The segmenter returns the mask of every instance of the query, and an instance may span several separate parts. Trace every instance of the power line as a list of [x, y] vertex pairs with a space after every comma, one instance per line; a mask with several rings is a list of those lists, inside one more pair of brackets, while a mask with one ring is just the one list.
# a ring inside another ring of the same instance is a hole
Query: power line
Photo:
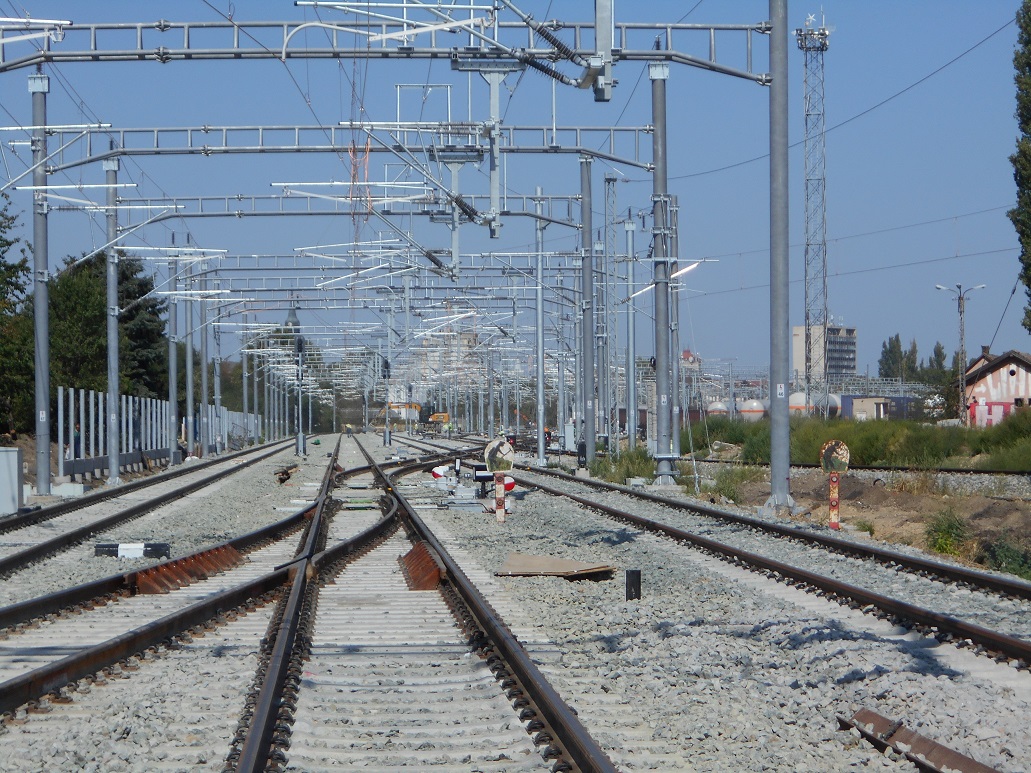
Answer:
[[[863, 274], [894, 270], [929, 264], [940, 263], [956, 260], [1017, 252], [1018, 248], [1014, 247], [1002, 248], [926, 259], [886, 266], [872, 267], [828, 274], [828, 280]], [[770, 287], [768, 283], [763, 283], [722, 290], [706, 291], [695, 291], [695, 297], [708, 297], [761, 289]], [[792, 279], [791, 284], [797, 284], [803, 281], [802, 279]]]
[[[870, 107], [826, 129], [827, 133], [843, 127], [876, 110], [908, 92], [946, 69], [977, 49], [1000, 33], [1011, 25], [1015, 24], [1015, 18], [1010, 18], [1007, 22], [985, 37], [958, 55], [921, 78], [915, 81]], [[770, 155], [766, 153], [758, 156], [712, 169], [680, 175], [670, 176], [670, 180], [688, 179], [726, 171], [759, 161], [767, 159]], [[624, 182], [647, 182], [650, 178], [629, 179]], [[788, 147], [793, 148], [801, 146], [804, 141], [796, 141]]]

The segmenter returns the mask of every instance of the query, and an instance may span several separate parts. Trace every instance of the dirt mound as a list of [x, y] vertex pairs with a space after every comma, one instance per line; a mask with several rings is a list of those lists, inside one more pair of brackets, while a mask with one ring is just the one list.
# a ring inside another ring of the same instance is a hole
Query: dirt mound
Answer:
[[[1031, 502], [1019, 499], [972, 496], [903, 490], [884, 479], [862, 479], [845, 474], [841, 476], [839, 487], [839, 518], [844, 527], [865, 531], [872, 528], [875, 539], [925, 548], [928, 523], [939, 513], [950, 510], [968, 522], [971, 542], [990, 541], [1004, 537], [1026, 549], [1031, 546]], [[819, 471], [793, 472], [790, 491], [801, 513], [795, 517], [801, 522], [827, 523], [829, 518], [829, 484], [827, 474]], [[771, 494], [769, 481], [754, 481], [739, 486], [741, 505], [762, 506]]]

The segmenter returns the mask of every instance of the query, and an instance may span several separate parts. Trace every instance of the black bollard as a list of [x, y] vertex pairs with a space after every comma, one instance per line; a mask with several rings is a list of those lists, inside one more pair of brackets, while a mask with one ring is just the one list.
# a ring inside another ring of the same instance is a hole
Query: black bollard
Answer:
[[641, 570], [637, 569], [629, 569], [625, 571], [626, 594], [626, 600], [639, 600], [641, 597]]

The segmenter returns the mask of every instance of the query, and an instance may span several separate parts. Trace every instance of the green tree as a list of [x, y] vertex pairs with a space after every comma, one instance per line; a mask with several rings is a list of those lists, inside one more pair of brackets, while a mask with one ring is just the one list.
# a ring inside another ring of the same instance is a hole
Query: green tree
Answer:
[[[49, 289], [49, 315], [51, 383], [53, 387], [63, 386], [107, 392], [107, 343], [106, 256], [102, 253], [79, 263], [69, 256], [51, 281]], [[153, 289], [153, 279], [143, 274], [143, 263], [136, 258], [120, 257], [118, 276], [119, 337], [120, 393], [137, 396], [161, 397], [167, 394], [167, 345], [163, 337], [165, 302], [148, 295]], [[22, 306], [15, 328], [19, 347], [27, 347], [31, 355], [33, 344], [33, 303], [30, 297]], [[32, 400], [15, 417], [31, 422]]]
[[882, 343], [882, 350], [881, 355], [878, 361], [878, 376], [881, 378], [898, 378], [903, 370], [903, 361], [904, 357], [899, 333], [895, 335]]
[[167, 398], [168, 365], [167, 360], [167, 339], [165, 335], [167, 304], [151, 294], [154, 289], [153, 277], [144, 273], [144, 263], [138, 258], [121, 256], [118, 265], [118, 306], [123, 310], [119, 317], [120, 353], [120, 378], [123, 392], [142, 397]]
[[17, 224], [17, 217], [10, 212], [10, 200], [6, 193], [0, 193], [0, 363], [4, 363], [0, 369], [0, 431], [15, 432], [28, 427], [15, 419], [28, 405], [28, 416], [32, 415], [33, 387], [33, 354], [30, 338], [26, 347], [25, 333], [22, 329], [20, 314], [28, 292], [30, 273], [24, 244], [12, 232]]
[[899, 378], [905, 381], [914, 381], [918, 380], [921, 368], [916, 341], [912, 340], [908, 348], [904, 350], [901, 343], [901, 338], [898, 333], [882, 343], [882, 352], [878, 362], [878, 374], [880, 378]]
[[946, 366], [946, 352], [944, 347], [940, 342], [936, 342], [933, 352], [928, 364], [928, 369], [934, 372], [944, 371]]
[[1010, 158], [1014, 171], [1017, 197], [1016, 204], [1008, 213], [1017, 233], [1021, 248], [1019, 277], [1025, 288], [1025, 295], [1028, 300], [1022, 323], [1027, 330], [1031, 331], [1031, 0], [1023, 0], [1016, 14], [1018, 33], [1017, 45], [1014, 52], [1014, 60], [1016, 92], [1016, 114], [1019, 132], [1015, 152]]

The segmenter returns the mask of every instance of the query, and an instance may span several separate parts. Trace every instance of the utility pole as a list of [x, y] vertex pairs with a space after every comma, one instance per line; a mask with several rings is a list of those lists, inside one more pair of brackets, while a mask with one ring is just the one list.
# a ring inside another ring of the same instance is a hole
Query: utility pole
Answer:
[[168, 428], [169, 456], [169, 468], [175, 464], [175, 456], [178, 451], [177, 358], [177, 303], [175, 295], [176, 291], [178, 266], [175, 260], [169, 259], [168, 263], [169, 281], [168, 326], [168, 371], [169, 375], [168, 390], [169, 413]]
[[194, 405], [193, 352], [193, 321], [192, 294], [193, 290], [192, 271], [192, 263], [188, 263], [186, 275], [185, 326], [185, 359], [186, 399], [185, 403], [186, 413], [186, 427], [187, 437], [186, 441], [187, 457], [194, 457], [195, 422]]
[[109, 464], [108, 485], [120, 484], [120, 459], [118, 439], [119, 417], [119, 346], [118, 323], [119, 310], [118, 303], [118, 255], [113, 243], [117, 238], [118, 227], [117, 204], [117, 180], [120, 163], [118, 157], [103, 160], [102, 166], [105, 173], [107, 188], [107, 241], [109, 245], [106, 254], [106, 291], [107, 313], [106, 335], [107, 341], [107, 376], [108, 386], [107, 409], [107, 437]]
[[546, 224], [540, 216], [543, 212], [543, 203], [540, 199], [542, 188], [536, 185], [536, 194], [538, 198], [534, 205], [538, 217], [535, 221], [536, 247], [536, 385], [537, 460], [537, 464], [541, 467], [546, 466], [545, 411], [545, 392], [544, 385], [545, 373], [544, 360], [545, 356], [544, 343], [544, 273], [543, 240]]
[[985, 288], [985, 284], [970, 287], [964, 290], [962, 284], [956, 284], [954, 289], [937, 284], [936, 289], [945, 290], [954, 294], [957, 300], [959, 320], [959, 339], [960, 345], [959, 356], [960, 384], [961, 388], [959, 409], [960, 413], [959, 417], [965, 426], [970, 426], [970, 421], [966, 375], [968, 366], [965, 345], [965, 303], [967, 294], [975, 290]]
[[211, 444], [211, 432], [209, 402], [209, 361], [207, 313], [207, 292], [209, 288], [207, 274], [207, 263], [202, 261], [200, 285], [202, 292], [199, 299], [200, 366], [200, 375], [201, 379], [199, 403], [199, 419], [200, 457], [205, 459], [208, 455]]
[[46, 96], [49, 90], [49, 77], [43, 74], [39, 65], [36, 72], [29, 76], [28, 85], [32, 101], [33, 209], [33, 270], [34, 350], [35, 435], [37, 494], [48, 497], [51, 493], [50, 404], [49, 307], [48, 209], [49, 205], [46, 189], [47, 176], [45, 165], [47, 155], [46, 122]]
[[586, 445], [586, 459], [588, 463], [594, 460], [596, 453], [595, 405], [596, 391], [595, 359], [594, 280], [592, 203], [591, 180], [591, 157], [581, 156], [581, 221], [582, 225], [581, 240], [582, 261], [581, 266], [581, 366], [583, 382], [583, 439]]
[[655, 312], [655, 348], [656, 432], [657, 436], [655, 484], [662, 485], [674, 483], [674, 474], [672, 452], [670, 361], [669, 260], [670, 237], [668, 220], [669, 200], [667, 184], [666, 81], [669, 75], [669, 65], [665, 62], [649, 62], [649, 73], [652, 85], [653, 143], [653, 245]]
[[771, 433], [771, 496], [765, 507], [779, 513], [788, 510], [794, 505], [790, 495], [790, 436], [788, 394], [790, 366], [789, 281], [789, 222], [788, 113], [787, 0], [770, 0], [770, 91], [769, 96], [770, 140], [770, 378], [772, 387], [770, 399]]
[[635, 297], [636, 289], [635, 285], [636, 259], [634, 247], [636, 224], [630, 214], [624, 223], [627, 257], [627, 293], [629, 306], [627, 316], [626, 389], [626, 407], [627, 447], [632, 450], [636, 447], [638, 427], [636, 362]]
[[[243, 418], [242, 445], [247, 445], [247, 441], [249, 434], [249, 426], [250, 420], [249, 415], [248, 368], [247, 349], [249, 337], [245, 331], [241, 336], [243, 344], [240, 354], [241, 364], [242, 408]], [[247, 331], [247, 313], [242, 314], [243, 326], [243, 330]], [[228, 445], [228, 436], [226, 439]]]

